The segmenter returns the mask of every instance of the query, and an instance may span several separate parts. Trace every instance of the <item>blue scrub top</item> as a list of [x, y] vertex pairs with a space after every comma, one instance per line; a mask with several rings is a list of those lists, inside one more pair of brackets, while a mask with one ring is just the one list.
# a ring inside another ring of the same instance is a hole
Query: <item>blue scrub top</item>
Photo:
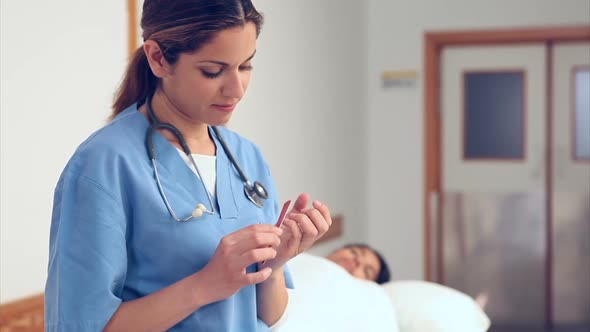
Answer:
[[[206, 215], [183, 223], [177, 222], [171, 217], [157, 188], [152, 165], [147, 153], [146, 136], [149, 124], [144, 115], [137, 111], [137, 105], [133, 105], [121, 113], [110, 123], [90, 136], [77, 150], [65, 168], [56, 186], [50, 236], [50, 254], [45, 296], [45, 322], [47, 331], [99, 331], [104, 328], [121, 303], [145, 296], [197, 272], [207, 264], [222, 237], [237, 230], [256, 223], [273, 223], [278, 214], [277, 194], [266, 163], [257, 147], [239, 135], [225, 128], [219, 128], [230, 149], [251, 181], [258, 180], [267, 188], [270, 197], [261, 210], [245, 197], [241, 179], [211, 130], [217, 149], [216, 215]], [[246, 286], [227, 299], [204, 306], [173, 327], [170, 331], [268, 331], [266, 325], [257, 318], [255, 286]], [[209, 205], [203, 186], [172, 145], [157, 132], [154, 137], [160, 180], [170, 203], [179, 217], [187, 217], [198, 203]], [[289, 272], [285, 269], [287, 287], [293, 288]], [[255, 272], [256, 264], [246, 270]]]

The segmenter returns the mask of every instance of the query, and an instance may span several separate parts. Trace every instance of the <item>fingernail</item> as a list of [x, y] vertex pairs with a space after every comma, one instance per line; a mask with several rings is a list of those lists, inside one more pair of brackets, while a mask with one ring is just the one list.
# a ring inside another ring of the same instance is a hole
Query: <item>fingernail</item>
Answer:
[[316, 200], [314, 200], [313, 204], [314, 202], [314, 206], [315, 205], [318, 207], [324, 206], [323, 205], [320, 201]]

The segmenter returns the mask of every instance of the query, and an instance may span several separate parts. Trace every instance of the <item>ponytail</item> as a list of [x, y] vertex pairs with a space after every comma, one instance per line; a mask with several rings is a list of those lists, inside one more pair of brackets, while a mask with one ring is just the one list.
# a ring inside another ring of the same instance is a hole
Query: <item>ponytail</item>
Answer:
[[149, 66], [143, 47], [140, 46], [134, 53], [125, 73], [123, 80], [116, 93], [113, 105], [113, 111], [110, 117], [111, 120], [124, 110], [135, 103], [140, 102], [144, 100], [155, 91], [158, 81], [157, 77], [154, 76]]

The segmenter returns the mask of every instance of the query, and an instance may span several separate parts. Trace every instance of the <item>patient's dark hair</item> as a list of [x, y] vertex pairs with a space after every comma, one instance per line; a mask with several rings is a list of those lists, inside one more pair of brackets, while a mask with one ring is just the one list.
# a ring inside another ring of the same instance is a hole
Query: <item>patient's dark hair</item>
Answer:
[[377, 275], [376, 281], [379, 285], [390, 281], [390, 272], [389, 267], [382, 255], [377, 250], [373, 248], [368, 245], [360, 243], [355, 244], [349, 244], [344, 246], [343, 248], [351, 248], [355, 247], [360, 248], [365, 248], [373, 252], [377, 257], [379, 261], [380, 265], [380, 270]]

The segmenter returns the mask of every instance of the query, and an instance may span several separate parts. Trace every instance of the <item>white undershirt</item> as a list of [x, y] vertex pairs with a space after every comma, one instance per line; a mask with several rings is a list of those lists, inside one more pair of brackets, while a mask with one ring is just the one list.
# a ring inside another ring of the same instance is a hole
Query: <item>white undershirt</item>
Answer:
[[[197, 154], [191, 154], [203, 178], [203, 181], [206, 187], [210, 194], [214, 197], [216, 196], [216, 156], [205, 155]], [[186, 163], [189, 168], [198, 176], [198, 174], [188, 156], [180, 149], [176, 149]]]

